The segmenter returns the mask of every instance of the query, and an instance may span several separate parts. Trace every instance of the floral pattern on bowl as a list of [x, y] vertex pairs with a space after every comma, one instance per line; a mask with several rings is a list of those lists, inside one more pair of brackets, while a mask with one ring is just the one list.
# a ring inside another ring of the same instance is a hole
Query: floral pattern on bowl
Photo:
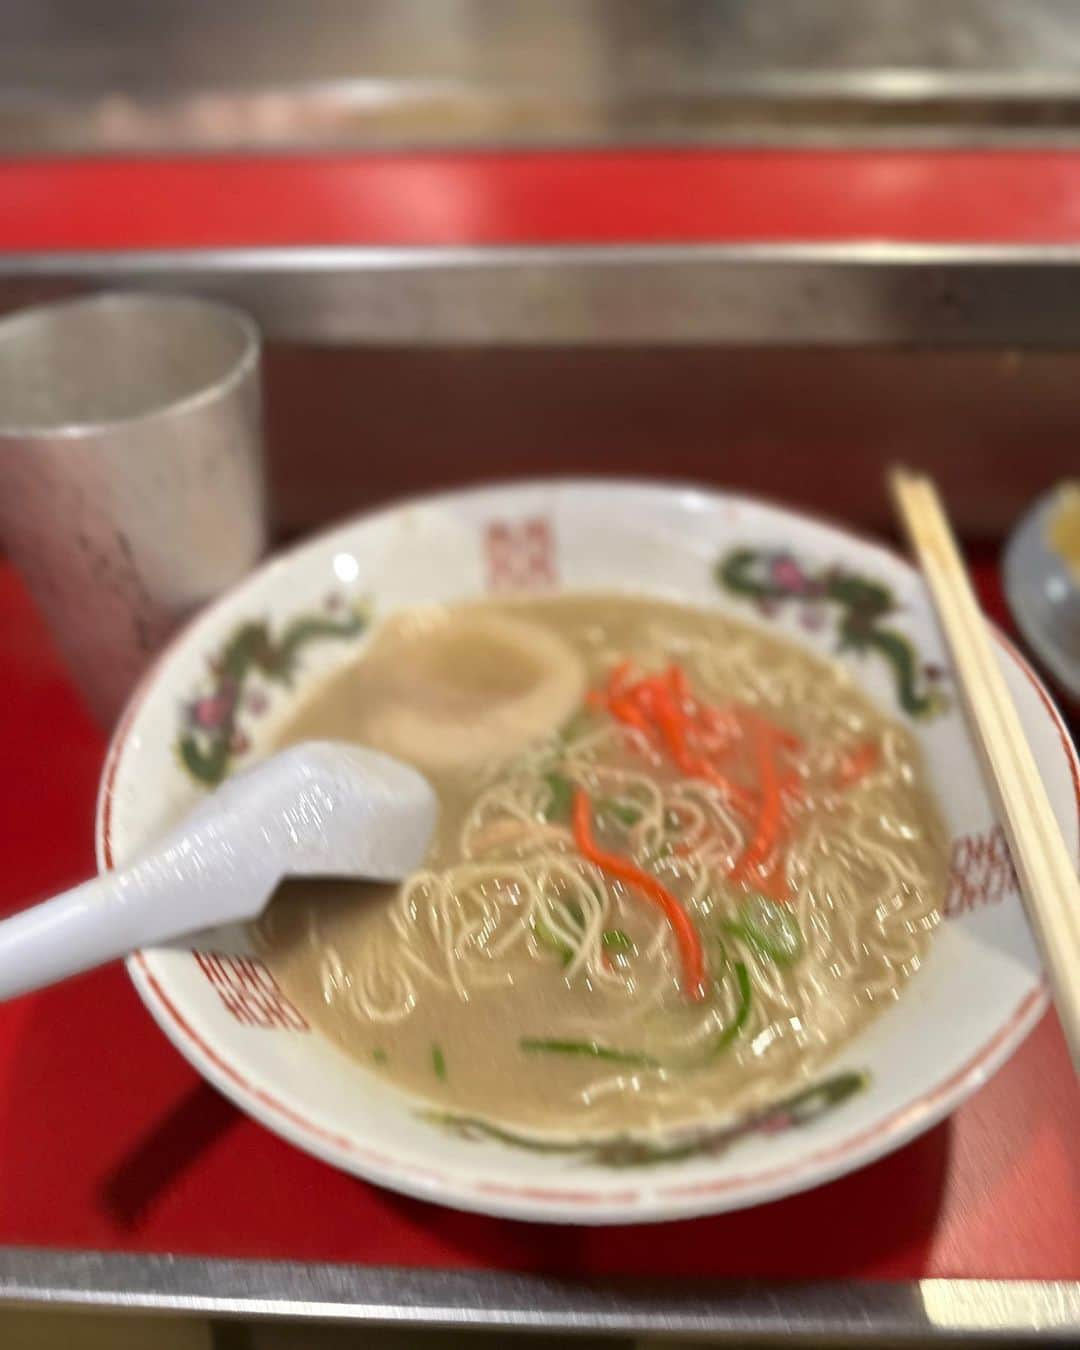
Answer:
[[767, 1135], [807, 1126], [869, 1085], [869, 1074], [857, 1071], [847, 1071], [819, 1081], [766, 1106], [717, 1127], [691, 1130], [656, 1138], [633, 1135], [615, 1135], [600, 1139], [552, 1140], [516, 1132], [485, 1119], [448, 1112], [424, 1111], [422, 1117], [446, 1128], [463, 1139], [488, 1140], [539, 1153], [570, 1156], [603, 1168], [625, 1168], [682, 1162], [697, 1157], [718, 1157], [743, 1139], [755, 1134]]
[[246, 716], [264, 716], [270, 703], [265, 690], [256, 686], [257, 679], [290, 687], [296, 675], [302, 650], [315, 641], [354, 639], [362, 635], [371, 620], [366, 604], [349, 609], [336, 593], [327, 598], [325, 613], [305, 613], [289, 621], [275, 638], [266, 619], [242, 622], [208, 661], [209, 678], [206, 687], [185, 705], [176, 747], [180, 762], [196, 781], [206, 786], [216, 786], [226, 777], [235, 758], [250, 749], [251, 741], [245, 729]]
[[897, 699], [903, 711], [915, 718], [930, 718], [948, 710], [950, 702], [940, 684], [947, 674], [943, 664], [921, 660], [911, 639], [881, 621], [896, 612], [899, 606], [891, 587], [837, 564], [813, 573], [787, 550], [740, 547], [729, 551], [716, 566], [716, 580], [730, 594], [752, 601], [763, 616], [772, 617], [784, 602], [797, 601], [801, 607], [800, 622], [808, 632], [824, 628], [830, 607], [835, 615], [838, 655], [848, 651], [862, 655], [872, 651], [884, 659], [892, 669]]

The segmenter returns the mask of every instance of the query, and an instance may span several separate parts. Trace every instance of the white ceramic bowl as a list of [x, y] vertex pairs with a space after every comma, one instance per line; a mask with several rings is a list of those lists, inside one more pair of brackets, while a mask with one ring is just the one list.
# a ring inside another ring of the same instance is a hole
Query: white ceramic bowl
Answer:
[[[824, 1182], [894, 1149], [948, 1114], [1000, 1067], [1043, 1013], [1047, 994], [1001, 834], [995, 823], [962, 720], [952, 707], [942, 647], [919, 578], [901, 558], [836, 528], [751, 500], [663, 485], [563, 481], [495, 487], [414, 501], [343, 525], [271, 562], [200, 617], [164, 655], [135, 696], [115, 736], [104, 772], [97, 819], [98, 865], [121, 864], [195, 799], [207, 781], [256, 754], [293, 699], [336, 664], [355, 657], [370, 621], [410, 604], [539, 587], [652, 591], [776, 627], [810, 648], [836, 656], [840, 636], [857, 643], [837, 656], [884, 709], [910, 720], [919, 737], [952, 837], [953, 881], [928, 959], [901, 999], [838, 1053], [827, 1074], [869, 1073], [869, 1086], [807, 1119], [790, 1110], [732, 1139], [705, 1138], [682, 1160], [617, 1168], [590, 1154], [544, 1155], [485, 1139], [463, 1138], [421, 1118], [418, 1102], [385, 1084], [312, 1031], [280, 993], [241, 929], [225, 930], [197, 944], [142, 951], [129, 959], [130, 976], [161, 1028], [193, 1065], [241, 1108], [306, 1151], [379, 1184], [457, 1207], [534, 1220], [580, 1223], [653, 1221], [751, 1205]], [[1065, 728], [1041, 685], [1022, 658], [1001, 638], [999, 657], [1069, 847], [1077, 851], [1080, 769]], [[834, 586], [838, 572], [886, 590], [877, 592]], [[732, 573], [717, 568], [741, 548], [752, 551]]]

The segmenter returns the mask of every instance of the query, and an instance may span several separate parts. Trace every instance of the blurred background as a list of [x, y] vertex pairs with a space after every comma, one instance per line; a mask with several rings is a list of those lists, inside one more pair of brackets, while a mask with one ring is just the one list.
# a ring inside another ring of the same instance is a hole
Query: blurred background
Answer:
[[1073, 461], [1080, 414], [1072, 397], [1080, 337], [1077, 273], [1066, 253], [1080, 221], [1080, 179], [1072, 150], [1080, 121], [1080, 16], [1069, 0], [814, 0], [519, 3], [484, 0], [158, 3], [9, 0], [0, 10], [0, 313], [40, 298], [111, 285], [174, 289], [234, 299], [264, 327], [274, 534], [287, 536], [374, 501], [433, 485], [528, 472], [659, 473], [734, 485], [885, 527], [880, 467], [899, 455], [935, 469], [966, 533], [995, 536]]
[[132, 0], [9, 0], [4, 9], [0, 76], [6, 89], [1, 121], [6, 149], [27, 151], [281, 150], [286, 147], [373, 149], [414, 145], [535, 146], [694, 142], [879, 139], [968, 141], [1075, 127], [1080, 78], [1074, 7], [1068, 0], [942, 0], [823, 0], [797, 5], [778, 0], [660, 0], [652, 4], [603, 0], [555, 0], [545, 6], [498, 0], [372, 0], [358, 4], [342, 0], [239, 0], [228, 6], [166, 0], [149, 7]]

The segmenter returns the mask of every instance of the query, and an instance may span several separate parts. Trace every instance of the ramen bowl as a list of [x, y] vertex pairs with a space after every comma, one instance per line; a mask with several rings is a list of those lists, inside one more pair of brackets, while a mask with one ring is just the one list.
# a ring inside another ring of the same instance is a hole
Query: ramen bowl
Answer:
[[[916, 736], [949, 836], [950, 874], [940, 922], [921, 968], [898, 1000], [836, 1052], [814, 1083], [748, 1114], [700, 1124], [672, 1140], [598, 1141], [542, 1152], [504, 1135], [448, 1122], [325, 1039], [286, 995], [243, 927], [202, 934], [195, 942], [137, 952], [127, 965], [140, 995], [166, 1035], [198, 1071], [254, 1118], [311, 1154], [372, 1182], [442, 1204], [526, 1220], [583, 1224], [649, 1222], [749, 1206], [826, 1182], [893, 1150], [946, 1116], [1004, 1063], [1047, 1008], [1048, 996], [1004, 839], [988, 801], [921, 580], [905, 560], [837, 528], [765, 503], [723, 494], [654, 484], [559, 481], [486, 488], [417, 500], [339, 526], [271, 562], [205, 612], [165, 653], [135, 695], [115, 735], [105, 766], [97, 815], [97, 856], [102, 869], [124, 863], [225, 775], [264, 753], [305, 694], [360, 654], [380, 621], [411, 605], [546, 591], [618, 591], [667, 597], [761, 626], [846, 667], [858, 688]], [[999, 636], [998, 656], [1068, 846], [1077, 851], [1080, 771], [1068, 734], [1044, 689], [1018, 652]], [[868, 586], [878, 599], [872, 613], [857, 606]], [[747, 576], [768, 579], [766, 587], [744, 585]]]

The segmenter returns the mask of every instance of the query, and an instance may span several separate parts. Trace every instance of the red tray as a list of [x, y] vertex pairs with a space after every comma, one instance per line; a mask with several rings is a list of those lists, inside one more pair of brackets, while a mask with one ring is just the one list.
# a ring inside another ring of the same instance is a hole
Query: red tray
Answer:
[[961, 240], [974, 244], [1074, 243], [1078, 235], [1080, 152], [1042, 148], [992, 151], [910, 149], [764, 150], [638, 148], [564, 152], [433, 152], [429, 153], [0, 159], [0, 251], [197, 248], [291, 245], [436, 245], [790, 242], [891, 240], [935, 244]]
[[[377, 1189], [303, 1155], [241, 1114], [199, 1079], [152, 1025], [121, 968], [115, 966], [0, 1007], [0, 1247], [27, 1245], [137, 1253], [179, 1253], [452, 1270], [500, 1270], [592, 1280], [613, 1276], [782, 1279], [909, 1280], [932, 1276], [1080, 1280], [1078, 1092], [1058, 1023], [1051, 1013], [990, 1085], [946, 1122], [891, 1156], [821, 1189], [751, 1211], [651, 1228], [559, 1229], [456, 1213]], [[8, 913], [92, 872], [92, 817], [105, 740], [87, 717], [16, 575], [0, 564], [0, 740], [7, 760], [0, 781], [0, 811], [5, 841], [0, 910]], [[1000, 597], [993, 571], [983, 567], [980, 581], [987, 606], [1000, 617]]]

